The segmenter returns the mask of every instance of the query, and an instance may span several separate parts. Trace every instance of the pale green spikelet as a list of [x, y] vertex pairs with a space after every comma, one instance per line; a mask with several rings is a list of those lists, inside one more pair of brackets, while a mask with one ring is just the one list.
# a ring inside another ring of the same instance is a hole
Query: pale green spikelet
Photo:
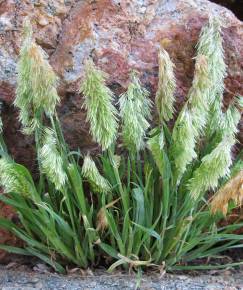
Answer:
[[161, 129], [158, 139], [158, 141], [161, 151], [164, 147], [165, 143], [165, 138], [163, 129]]
[[221, 95], [221, 97], [217, 96], [215, 100], [210, 106], [209, 115], [207, 125], [206, 136], [209, 138], [215, 135], [216, 134], [220, 133], [221, 129], [221, 120], [224, 118], [222, 110], [222, 101], [223, 95]]
[[158, 55], [159, 65], [159, 77], [158, 88], [157, 90], [155, 99], [156, 105], [160, 120], [163, 120], [168, 121], [173, 117], [174, 109], [174, 103], [175, 99], [174, 95], [176, 86], [176, 82], [173, 70], [174, 66], [174, 65], [171, 60], [168, 53], [162, 48], [161, 48]]
[[5, 193], [15, 192], [25, 197], [28, 197], [33, 196], [33, 184], [27, 177], [26, 179], [25, 171], [24, 167], [18, 164], [17, 164], [10, 160], [5, 158], [1, 158], [0, 161], [0, 186], [3, 187]]
[[152, 136], [148, 139], [147, 143], [148, 147], [152, 154], [154, 160], [158, 168], [161, 175], [163, 175], [164, 160], [163, 157], [162, 150], [164, 147], [164, 135], [163, 130], [156, 132], [158, 130], [155, 128], [150, 132]]
[[47, 60], [47, 55], [41, 47], [36, 44], [32, 37], [32, 30], [29, 21], [26, 19], [24, 26], [24, 40], [21, 49], [17, 69], [18, 74], [17, 83], [16, 98], [14, 103], [20, 110], [19, 117], [26, 133], [32, 133], [35, 128], [39, 126], [42, 113], [44, 112], [48, 115], [53, 115], [55, 110], [56, 105], [59, 100], [56, 88], [57, 82], [57, 77]]
[[119, 155], [113, 155], [114, 165], [116, 168], [119, 168], [121, 163], [121, 156]]
[[198, 53], [206, 56], [208, 64], [210, 87], [208, 93], [208, 100], [210, 107], [207, 128], [207, 136], [209, 137], [219, 130], [220, 121], [222, 117], [222, 106], [224, 87], [224, 79], [226, 76], [226, 66], [224, 60], [224, 51], [222, 43], [221, 30], [221, 23], [219, 19], [214, 17], [209, 19], [209, 23], [203, 28], [200, 36], [200, 40], [197, 47]]
[[85, 155], [84, 162], [82, 168], [82, 174], [84, 178], [86, 178], [90, 185], [92, 190], [95, 192], [100, 193], [106, 193], [112, 190], [109, 183], [99, 172], [97, 168], [95, 163], [89, 155], [87, 155], [86, 157]]
[[[194, 77], [191, 89], [189, 90], [188, 99], [174, 126], [172, 137], [171, 156], [173, 156], [176, 171], [175, 175], [178, 180], [178, 182], [185, 171], [187, 166], [197, 155], [195, 149], [199, 137], [204, 133], [209, 116], [209, 104], [211, 103], [211, 110], [215, 112], [212, 107], [217, 105], [221, 106], [221, 102], [210, 102], [211, 94], [218, 95], [223, 91], [223, 84], [222, 84], [224, 76], [223, 70], [219, 72], [212, 66], [216, 64], [211, 59], [214, 55], [216, 49], [213, 42], [215, 37], [216, 45], [219, 45], [218, 50], [218, 54], [223, 55], [220, 32], [214, 27], [219, 27], [210, 22], [208, 26], [202, 30], [201, 37], [199, 42], [196, 60]], [[219, 77], [221, 84], [216, 90], [212, 90], [212, 82], [214, 85], [215, 77]], [[214, 32], [213, 37], [208, 42], [208, 33], [213, 30]], [[218, 111], [217, 110], [217, 116], [221, 116]]]
[[175, 124], [172, 135], [172, 144], [170, 149], [170, 153], [174, 160], [175, 171], [175, 175], [179, 182], [180, 178], [186, 170], [187, 165], [192, 162], [193, 159], [197, 157], [195, 149], [197, 139], [202, 132], [205, 126], [207, 118], [207, 98], [205, 94], [207, 94], [208, 81], [208, 77], [207, 62], [205, 57], [201, 55], [196, 56], [195, 72], [194, 77], [191, 89], [189, 90], [188, 99], [178, 117]]
[[96, 68], [91, 60], [86, 62], [85, 69], [85, 76], [80, 90], [83, 94], [85, 99], [84, 106], [87, 111], [87, 120], [90, 124], [90, 130], [94, 140], [102, 147], [102, 151], [108, 149], [115, 140], [117, 136], [117, 130], [118, 126], [117, 119], [117, 111], [112, 103], [114, 100], [114, 96], [112, 92], [105, 84], [106, 76], [103, 72]]
[[237, 126], [241, 118], [241, 115], [235, 105], [230, 105], [226, 112], [222, 114], [222, 119], [221, 117], [220, 123], [221, 135], [235, 134], [239, 131], [238, 130]]
[[180, 113], [175, 124], [172, 135], [172, 144], [170, 148], [170, 153], [174, 160], [175, 172], [177, 183], [185, 171], [187, 166], [197, 155], [195, 151], [195, 146], [196, 142], [195, 137], [197, 133], [194, 128], [193, 123], [193, 118], [189, 109], [185, 106]]
[[144, 148], [144, 140], [146, 132], [150, 125], [148, 121], [151, 117], [151, 107], [152, 103], [148, 97], [149, 93], [146, 89], [142, 87], [140, 82], [135, 72], [131, 73], [131, 82], [128, 87], [127, 92], [120, 96], [119, 104], [120, 106], [120, 113], [122, 120], [122, 132], [123, 142], [125, 146], [128, 150], [134, 151], [138, 151]]
[[208, 111], [208, 98], [207, 98], [209, 86], [209, 82], [208, 67], [206, 57], [202, 55], [198, 55], [196, 58], [195, 69], [193, 81], [192, 86], [189, 91], [188, 96], [188, 107], [191, 112], [193, 121], [193, 125], [196, 134], [195, 137], [196, 138], [203, 133], [207, 121]]
[[213, 145], [218, 143], [218, 140], [220, 140], [226, 135], [237, 134], [238, 132], [238, 125], [241, 118], [241, 114], [238, 109], [235, 103], [234, 103], [230, 105], [226, 111], [225, 113], [221, 111], [220, 116], [220, 118], [217, 130], [213, 136], [211, 143]]
[[226, 75], [226, 66], [224, 60], [224, 54], [223, 43], [221, 35], [221, 23], [219, 19], [215, 17], [210, 17], [207, 25], [202, 28], [200, 35], [199, 41], [197, 45], [197, 54], [203, 55], [207, 58], [208, 68], [210, 79], [209, 77], [210, 85], [209, 102], [212, 103], [215, 101], [215, 97], [220, 102], [224, 89], [224, 79]]
[[39, 152], [41, 168], [42, 172], [49, 178], [51, 182], [55, 185], [56, 189], [60, 190], [65, 185], [67, 178], [67, 176], [65, 172], [63, 164], [63, 160], [58, 149], [57, 144], [55, 133], [52, 129], [48, 128], [46, 128], [44, 132], [43, 142], [43, 146], [40, 148], [40, 152]]
[[191, 197], [196, 200], [201, 194], [210, 189], [215, 189], [218, 185], [219, 179], [230, 174], [230, 167], [232, 163], [231, 150], [232, 147], [236, 142], [235, 138], [232, 133], [231, 135], [225, 136], [219, 144], [215, 148], [212, 152], [207, 155], [203, 157], [201, 164], [194, 172], [193, 177], [189, 181], [188, 187], [190, 191]]

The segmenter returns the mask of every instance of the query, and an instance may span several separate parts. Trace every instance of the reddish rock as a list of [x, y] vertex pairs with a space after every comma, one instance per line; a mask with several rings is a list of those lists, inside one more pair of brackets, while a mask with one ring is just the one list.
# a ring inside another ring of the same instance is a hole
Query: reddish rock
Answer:
[[38, 0], [27, 1], [7, 0], [0, 3], [0, 97], [4, 101], [3, 114], [7, 113], [6, 133], [10, 150], [18, 160], [23, 161], [33, 169], [34, 165], [32, 155], [28, 155], [32, 143], [32, 139], [22, 137], [19, 131], [20, 127], [15, 118], [11, 104], [13, 100], [16, 82], [16, 62], [21, 40], [21, 29], [24, 16], [29, 16], [32, 20], [36, 41], [49, 53], [51, 63], [60, 77], [60, 92], [62, 96], [62, 106], [60, 106], [60, 116], [65, 128], [72, 128], [72, 130], [65, 130], [67, 138], [73, 146], [89, 147], [91, 138], [86, 136], [88, 128], [84, 121], [84, 113], [80, 109], [81, 98], [77, 94], [82, 77], [84, 60], [88, 57], [92, 57], [97, 65], [109, 74], [108, 84], [118, 94], [126, 89], [128, 82], [128, 74], [131, 69], [139, 70], [142, 83], [151, 91], [152, 98], [156, 90], [158, 70], [157, 56], [158, 48], [162, 45], [167, 49], [176, 66], [178, 108], [180, 108], [191, 84], [193, 75], [195, 48], [201, 28], [206, 22], [210, 13], [222, 18], [225, 24], [223, 31], [225, 53], [228, 66], [228, 76], [225, 82], [227, 89], [225, 101], [229, 102], [234, 94], [243, 94], [242, 69], [243, 64], [242, 29], [242, 23], [228, 10], [205, 0], [185, 0], [181, 1], [173, 0], [166, 1], [158, 0], [152, 0], [132, 1], [128, 0], [70, 1], [58, 0], [54, 1]]
[[[64, 95], [68, 92], [72, 94], [78, 92], [79, 86], [83, 71], [83, 65], [86, 58], [92, 57], [96, 64], [110, 75], [108, 82], [112, 89], [118, 94], [126, 89], [128, 82], [128, 74], [131, 69], [139, 70], [142, 82], [151, 92], [153, 97], [157, 87], [158, 77], [158, 69], [157, 54], [159, 46], [164, 46], [168, 51], [176, 67], [178, 110], [182, 105], [192, 81], [194, 66], [195, 47], [202, 26], [207, 22], [209, 14], [214, 14], [223, 19], [224, 24], [223, 33], [226, 62], [228, 66], [228, 76], [225, 81], [226, 86], [225, 103], [229, 104], [235, 94], [243, 94], [243, 48], [241, 44], [243, 39], [242, 24], [231, 12], [224, 8], [207, 1], [178, 1], [174, 0], [166, 1], [157, 0], [129, 1], [100, 0], [94, 1], [78, 2], [70, 12], [63, 24], [62, 31], [56, 50], [51, 56], [51, 64], [62, 79], [62, 91]], [[240, 142], [243, 137], [241, 133]]]
[[[10, 233], [6, 230], [0, 228], [0, 244], [4, 244], [12, 246], [15, 246], [20, 245], [20, 241], [12, 234]], [[11, 207], [6, 205], [1, 202], [0, 203], [0, 215], [1, 219], [2, 217], [10, 219], [10, 220], [14, 218], [15, 216], [15, 214]], [[1, 250], [0, 251], [0, 261], [3, 263], [6, 258], [7, 255], [5, 251]]]
[[[156, 0], [138, 1], [121, 1], [103, 0], [88, 2], [78, 2], [70, 12], [63, 25], [62, 32], [57, 48], [51, 58], [52, 64], [72, 93], [78, 86], [78, 82], [82, 76], [83, 68], [83, 61], [90, 55], [100, 67], [110, 74], [109, 82], [118, 84], [125, 88], [127, 84], [127, 72], [133, 67], [141, 72], [143, 82], [154, 91], [156, 90], [157, 78], [157, 50], [162, 45], [166, 47], [175, 63], [179, 90], [178, 95], [184, 95], [190, 86], [193, 73], [193, 62], [192, 58], [195, 54], [195, 47], [201, 27], [206, 23], [209, 13], [213, 13], [225, 20], [224, 39], [224, 45], [226, 52], [226, 60], [229, 65], [229, 73], [228, 82], [230, 91], [243, 92], [242, 82], [232, 83], [232, 80], [242, 80], [241, 70], [242, 60], [242, 23], [234, 17], [232, 13], [225, 9], [207, 1], [160, 1]], [[75, 80], [77, 83], [74, 89]]]
[[226, 87], [225, 102], [229, 103], [235, 93], [243, 95], [243, 34], [242, 23], [227, 9], [205, 0], [91, 0], [82, 1], [74, 0], [6, 0], [0, 2], [0, 97], [3, 103], [2, 111], [6, 141], [10, 151], [16, 160], [27, 165], [30, 169], [34, 171], [36, 161], [33, 149], [33, 139], [22, 135], [20, 131], [20, 125], [17, 121], [17, 114], [12, 105], [16, 83], [16, 62], [20, 46], [21, 36], [21, 29], [24, 17], [29, 16], [32, 20], [34, 32], [37, 43], [43, 47], [50, 56], [51, 63], [60, 77], [60, 92], [62, 96], [62, 102], [59, 110], [60, 116], [68, 142], [74, 148], [78, 146], [82, 149], [91, 149], [91, 139], [88, 133], [88, 127], [84, 120], [86, 114], [81, 110], [82, 98], [78, 95], [79, 84], [82, 77], [84, 60], [88, 57], [92, 57], [95, 63], [109, 74], [108, 83], [117, 95], [126, 89], [128, 82], [128, 72], [132, 69], [138, 70], [143, 84], [151, 91], [152, 99], [156, 90], [158, 78], [158, 69], [157, 54], [159, 47], [163, 45], [168, 51], [176, 66], [177, 90], [176, 94], [178, 102], [177, 107], [181, 107], [192, 81], [194, 66], [195, 46], [198, 40], [201, 27], [206, 23], [210, 13], [222, 18], [224, 23], [223, 35], [226, 60], [228, 67], [228, 76], [225, 81]]

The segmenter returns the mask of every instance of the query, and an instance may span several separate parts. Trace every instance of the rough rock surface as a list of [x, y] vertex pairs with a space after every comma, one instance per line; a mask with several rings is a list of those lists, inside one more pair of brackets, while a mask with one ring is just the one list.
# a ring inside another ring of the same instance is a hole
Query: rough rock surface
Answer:
[[96, 64], [109, 74], [108, 84], [118, 94], [126, 89], [128, 82], [128, 72], [132, 69], [138, 70], [143, 84], [150, 90], [153, 95], [156, 90], [158, 73], [157, 54], [158, 48], [163, 45], [168, 51], [176, 66], [178, 108], [180, 108], [191, 84], [194, 67], [195, 46], [197, 42], [201, 27], [205, 24], [210, 13], [222, 18], [225, 25], [223, 32], [225, 53], [228, 66], [228, 76], [225, 82], [227, 89], [225, 100], [228, 104], [234, 94], [243, 94], [243, 45], [243, 24], [227, 9], [205, 0], [68, 0], [0, 0], [0, 98], [2, 102], [2, 113], [5, 129], [5, 135], [9, 149], [17, 161], [26, 164], [33, 172], [35, 167], [35, 159], [32, 148], [33, 140], [22, 135], [20, 131], [20, 125], [17, 121], [17, 113], [12, 105], [15, 96], [16, 76], [16, 62], [21, 42], [21, 27], [25, 16], [31, 17], [37, 43], [41, 45], [49, 55], [51, 64], [60, 77], [60, 93], [62, 97], [62, 103], [59, 110], [65, 133], [68, 141], [74, 148], [78, 146], [82, 149], [92, 148], [87, 126], [84, 121], [86, 115], [81, 109], [82, 99], [78, 92], [80, 81], [82, 77], [84, 60], [88, 57], [92, 57]]
[[242, 71], [243, 61], [243, 49], [242, 45], [243, 35], [242, 23], [227, 9], [205, 0], [141, 0], [137, 1], [123, 0], [101, 0], [97, 1], [59, 0], [6, 0], [0, 2], [0, 97], [3, 102], [3, 116], [5, 124], [5, 133], [10, 150], [18, 161], [28, 164], [32, 170], [34, 157], [30, 156], [31, 138], [24, 138], [20, 132], [20, 126], [16, 120], [17, 114], [14, 110], [12, 104], [15, 95], [16, 75], [16, 62], [21, 40], [21, 29], [24, 16], [32, 17], [36, 40], [47, 52], [50, 56], [50, 61], [60, 78], [60, 92], [62, 96], [62, 103], [60, 107], [60, 113], [69, 142], [75, 147], [87, 148], [91, 143], [90, 137], [86, 134], [88, 129], [84, 122], [84, 113], [80, 108], [83, 99], [78, 94], [79, 84], [82, 77], [84, 60], [89, 56], [93, 58], [96, 64], [110, 75], [108, 83], [117, 94], [124, 91], [128, 83], [128, 72], [132, 69], [137, 69], [140, 73], [141, 80], [153, 95], [156, 90], [158, 73], [157, 54], [158, 48], [162, 45], [168, 50], [176, 66], [178, 108], [182, 104], [192, 80], [194, 64], [195, 47], [201, 27], [205, 24], [210, 13], [222, 18], [225, 25], [223, 31], [226, 60], [228, 67], [228, 76], [225, 82], [227, 90], [225, 99], [227, 103], [231, 100], [234, 93], [243, 94], [243, 75]]
[[243, 20], [243, 3], [242, 1], [232, 0], [231, 1], [225, 0], [211, 0], [211, 1], [226, 7], [232, 11], [240, 20]]

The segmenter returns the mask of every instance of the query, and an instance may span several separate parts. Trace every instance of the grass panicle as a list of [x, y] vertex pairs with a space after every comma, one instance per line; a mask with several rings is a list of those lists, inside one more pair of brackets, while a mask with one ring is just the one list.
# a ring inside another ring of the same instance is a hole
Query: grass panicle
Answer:
[[91, 60], [88, 60], [85, 65], [85, 76], [80, 89], [85, 99], [84, 106], [87, 111], [87, 120], [90, 125], [90, 130], [93, 137], [96, 142], [101, 146], [102, 150], [108, 149], [117, 138], [117, 131], [118, 125], [117, 120], [118, 112], [113, 104], [114, 100], [114, 96], [111, 90], [105, 85], [106, 75], [100, 70], [96, 68]]
[[187, 166], [190, 162], [198, 156], [195, 150], [197, 130], [196, 132], [193, 122], [193, 116], [191, 112], [186, 105], [185, 105], [178, 117], [175, 124], [172, 135], [172, 144], [170, 150], [170, 154], [174, 159], [175, 174], [175, 178], [179, 181], [182, 176], [186, 170]]
[[210, 17], [208, 24], [203, 27], [200, 36], [199, 41], [197, 45], [197, 49], [198, 55], [203, 55], [206, 57], [210, 79], [209, 80], [210, 86], [210, 90], [208, 93], [208, 99], [209, 103], [213, 105], [215, 101], [216, 102], [222, 102], [222, 95], [224, 91], [224, 79], [226, 76], [226, 65], [224, 61], [224, 55], [223, 42], [221, 34], [222, 34], [221, 26], [221, 20], [214, 17]]
[[191, 195], [195, 199], [199, 197], [201, 193], [203, 193], [208, 190], [217, 188], [219, 179], [226, 176], [230, 173], [230, 168], [232, 161], [231, 150], [236, 141], [233, 135], [226, 135], [223, 139], [213, 150], [212, 152], [207, 155], [203, 157], [202, 162], [198, 168], [194, 171], [192, 179], [189, 182], [189, 188]]
[[28, 171], [21, 165], [14, 162], [10, 159], [4, 157], [0, 159], [0, 183], [6, 193], [12, 193], [12, 192], [20, 194], [22, 196], [32, 198], [35, 194], [35, 190], [34, 183], [32, 179], [30, 174], [28, 174]]
[[214, 17], [210, 17], [208, 25], [203, 28], [200, 36], [200, 40], [197, 46], [198, 52], [206, 57], [208, 62], [208, 67], [210, 78], [210, 87], [208, 93], [208, 101], [210, 105], [209, 115], [207, 127], [208, 131], [207, 133], [209, 137], [218, 132], [220, 121], [222, 117], [222, 106], [224, 87], [224, 79], [226, 76], [226, 65], [224, 61], [224, 56], [223, 41], [221, 36], [222, 32], [221, 27], [221, 20]]
[[238, 125], [241, 118], [241, 115], [239, 111], [235, 105], [230, 105], [226, 112], [222, 114], [222, 117], [220, 121], [220, 128], [221, 130], [220, 135], [234, 134], [238, 133]]
[[159, 78], [158, 87], [155, 99], [156, 105], [160, 120], [162, 120], [169, 121], [173, 116], [174, 112], [174, 108], [176, 83], [174, 72], [174, 65], [165, 49], [161, 48], [159, 51], [158, 55], [159, 69]]
[[171, 154], [175, 160], [176, 177], [180, 178], [186, 170], [188, 164], [189, 164], [197, 157], [196, 148], [196, 143], [199, 136], [203, 133], [204, 129], [207, 119], [208, 110], [207, 101], [208, 77], [209, 76], [206, 58], [202, 54], [196, 57], [195, 73], [191, 89], [189, 91], [188, 100], [185, 104], [182, 110], [177, 119], [173, 130], [172, 137]]
[[110, 191], [112, 189], [111, 188], [108, 182], [99, 172], [94, 162], [88, 154], [86, 157], [85, 155], [84, 162], [82, 168], [82, 174], [85, 179], [90, 183], [91, 187], [94, 192], [102, 193], [106, 193]]
[[66, 174], [64, 170], [63, 160], [59, 149], [58, 148], [57, 141], [55, 133], [52, 129], [48, 128], [46, 128], [44, 132], [43, 140], [43, 145], [40, 149], [40, 158], [41, 168], [43, 172], [44, 173], [48, 176], [57, 189], [60, 189], [64, 187], [66, 182], [67, 178]]
[[128, 87], [127, 91], [121, 96], [119, 101], [120, 109], [120, 113], [122, 121], [122, 132], [123, 142], [126, 148], [132, 151], [139, 151], [144, 148], [144, 139], [146, 135], [146, 132], [150, 125], [149, 121], [151, 118], [151, 107], [152, 103], [148, 97], [149, 95], [148, 91], [142, 87], [140, 82], [135, 72], [132, 72], [130, 78], [131, 76], [131, 82]]
[[31, 133], [40, 125], [43, 114], [52, 115], [54, 114], [56, 105], [59, 101], [59, 97], [56, 88], [58, 79], [49, 63], [48, 64], [47, 55], [42, 48], [35, 43], [32, 36], [32, 31], [28, 20], [26, 20], [24, 30], [24, 40], [20, 51], [20, 55], [17, 67], [18, 76], [17, 80], [17, 84], [16, 98], [14, 102], [15, 106], [19, 108], [19, 118], [23, 126], [24, 132]]

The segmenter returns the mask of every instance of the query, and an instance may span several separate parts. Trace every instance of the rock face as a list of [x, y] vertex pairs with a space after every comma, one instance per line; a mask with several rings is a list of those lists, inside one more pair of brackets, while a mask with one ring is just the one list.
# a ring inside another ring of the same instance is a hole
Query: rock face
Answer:
[[92, 57], [95, 63], [109, 74], [108, 84], [118, 94], [126, 89], [128, 82], [128, 74], [131, 69], [139, 70], [141, 81], [151, 92], [152, 98], [156, 90], [158, 71], [157, 53], [160, 46], [165, 46], [176, 66], [177, 90], [178, 109], [180, 108], [191, 84], [193, 75], [195, 48], [201, 28], [207, 21], [210, 13], [222, 18], [224, 23], [223, 35], [226, 60], [228, 67], [228, 76], [225, 82], [227, 90], [225, 96], [225, 103], [229, 103], [234, 94], [243, 94], [243, 28], [242, 23], [227, 9], [205, 0], [69, 0], [0, 0], [0, 97], [2, 101], [2, 113], [4, 124], [5, 137], [10, 151], [18, 162], [26, 164], [33, 171], [35, 167], [35, 159], [32, 148], [33, 139], [25, 137], [20, 133], [20, 125], [17, 121], [17, 114], [12, 105], [15, 96], [16, 76], [16, 62], [21, 42], [21, 29], [24, 17], [28, 16], [32, 19], [36, 40], [46, 51], [50, 57], [50, 62], [60, 78], [60, 93], [63, 99], [59, 111], [68, 142], [74, 147], [91, 148], [91, 139], [88, 133], [88, 128], [84, 121], [86, 112], [81, 111], [82, 99], [78, 92], [80, 81], [82, 77], [84, 60], [88, 57]]
[[139, 70], [142, 82], [151, 92], [152, 97], [156, 91], [158, 70], [157, 55], [158, 48], [162, 45], [167, 49], [176, 66], [178, 108], [182, 104], [192, 80], [194, 65], [195, 46], [202, 26], [207, 22], [210, 13], [222, 18], [225, 24], [223, 31], [225, 53], [228, 66], [228, 76], [225, 82], [227, 89], [225, 100], [229, 102], [234, 94], [243, 94], [243, 76], [242, 72], [243, 60], [243, 51], [242, 42], [243, 36], [242, 23], [227, 9], [205, 0], [142, 0], [136, 1], [124, 0], [120, 1], [114, 0], [81, 1], [75, 0], [68, 1], [60, 0], [7, 0], [0, 3], [0, 97], [3, 102], [2, 111], [5, 127], [5, 133], [10, 150], [18, 161], [25, 163], [33, 169], [34, 165], [30, 150], [32, 142], [31, 138], [24, 138], [19, 131], [20, 127], [16, 119], [17, 114], [11, 105], [15, 97], [16, 73], [16, 62], [21, 42], [21, 28], [24, 17], [29, 16], [32, 20], [36, 40], [47, 52], [50, 56], [50, 62], [60, 78], [60, 93], [62, 97], [62, 103], [59, 109], [68, 141], [75, 147], [87, 148], [91, 144], [91, 140], [87, 133], [88, 129], [84, 122], [85, 113], [80, 108], [83, 99], [78, 94], [79, 84], [82, 77], [84, 60], [88, 57], [92, 57], [96, 64], [109, 74], [108, 84], [118, 94], [126, 89], [128, 82], [128, 74], [131, 69]]

